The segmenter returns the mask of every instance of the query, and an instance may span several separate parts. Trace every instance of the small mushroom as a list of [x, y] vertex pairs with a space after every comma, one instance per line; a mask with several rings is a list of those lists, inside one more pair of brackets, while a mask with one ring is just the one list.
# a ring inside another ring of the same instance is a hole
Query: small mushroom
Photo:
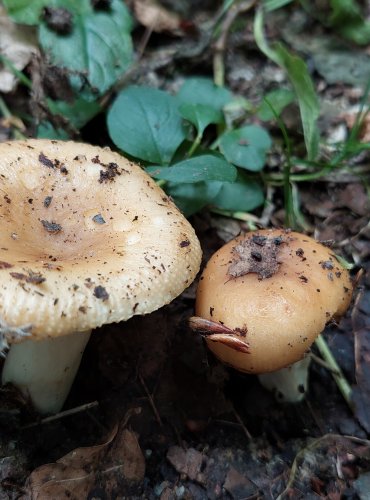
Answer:
[[3, 383], [12, 382], [31, 398], [35, 407], [41, 412], [56, 412], [61, 408], [76, 374], [83, 351], [92, 329], [108, 323], [123, 321], [134, 315], [147, 314], [170, 302], [192, 282], [199, 268], [201, 255], [199, 243], [191, 226], [166, 195], [138, 165], [109, 150], [78, 143], [41, 140], [29, 140], [0, 143], [0, 214], [1, 222], [0, 247], [0, 350], [11, 343], [2, 374]]
[[352, 293], [352, 285], [348, 274], [331, 250], [308, 236], [291, 231], [270, 229], [252, 232], [240, 236], [226, 244], [212, 256], [201, 276], [197, 292], [196, 305], [196, 317], [190, 319], [191, 327], [205, 336], [208, 347], [222, 361], [240, 371], [253, 374], [262, 374], [259, 378], [265, 386], [276, 391], [280, 400], [297, 401], [303, 399], [307, 386], [308, 359], [305, 355], [312, 344], [328, 322], [341, 316], [349, 306]]

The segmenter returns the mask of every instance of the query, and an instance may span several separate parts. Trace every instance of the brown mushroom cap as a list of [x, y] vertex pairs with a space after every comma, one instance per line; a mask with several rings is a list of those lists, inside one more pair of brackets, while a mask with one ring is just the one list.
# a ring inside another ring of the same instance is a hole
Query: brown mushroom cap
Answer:
[[313, 239], [302, 234], [280, 230], [260, 230], [243, 235], [229, 242], [213, 255], [201, 276], [196, 298], [196, 315], [232, 330], [243, 341], [249, 343], [249, 353], [237, 351], [225, 342], [212, 341], [212, 335], [207, 336], [207, 345], [219, 359], [239, 370], [250, 373], [265, 373], [283, 368], [301, 359], [329, 320], [344, 313], [351, 301], [352, 287], [348, 273], [340, 264], [331, 250]]
[[31, 323], [33, 339], [67, 334], [76, 331], [84, 331], [107, 323], [125, 320], [136, 314], [146, 314], [168, 303], [183, 291], [193, 280], [198, 270], [201, 256], [199, 243], [191, 226], [167, 196], [139, 166], [106, 148], [101, 148], [79, 143], [43, 140], [10, 141], [0, 144], [0, 214], [1, 222], [0, 245], [0, 317], [13, 327]]

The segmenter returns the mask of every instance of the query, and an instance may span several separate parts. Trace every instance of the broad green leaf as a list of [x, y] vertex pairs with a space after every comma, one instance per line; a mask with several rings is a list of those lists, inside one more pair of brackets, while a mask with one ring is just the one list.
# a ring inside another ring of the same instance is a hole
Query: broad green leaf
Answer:
[[187, 120], [193, 124], [196, 128], [199, 134], [202, 135], [206, 127], [211, 124], [217, 124], [223, 122], [223, 117], [221, 112], [208, 105], [198, 104], [182, 104], [179, 109], [182, 116]]
[[172, 96], [160, 90], [148, 87], [129, 86], [118, 95], [108, 113], [107, 120], [109, 134], [114, 143], [121, 149], [132, 156], [151, 163], [168, 164], [171, 160], [177, 148], [185, 138], [185, 131], [181, 116], [178, 110], [178, 101]]
[[251, 125], [242, 128], [229, 131], [225, 133], [220, 137], [219, 146], [226, 159], [232, 163], [238, 166], [251, 171], [260, 171], [265, 164], [266, 154], [271, 145], [271, 140], [269, 135], [266, 130], [259, 126]]
[[44, 22], [40, 25], [39, 35], [40, 43], [43, 49], [47, 53], [53, 64], [67, 68], [71, 71], [78, 72], [81, 78], [85, 78], [96, 92], [101, 94], [108, 90], [125, 71], [131, 62], [132, 58], [132, 46], [130, 34], [132, 23], [128, 10], [121, 0], [112, 0], [109, 10], [93, 10], [90, 0], [54, 0], [49, 2], [47, 6], [61, 7], [70, 11], [73, 15], [72, 30], [69, 35], [60, 35], [54, 31], [50, 30]]
[[214, 109], [221, 112], [225, 105], [232, 100], [232, 95], [230, 91], [223, 87], [216, 86], [211, 79], [199, 77], [201, 78], [192, 78], [186, 79], [177, 95], [177, 97], [182, 104], [200, 104], [212, 107]]
[[49, 0], [3, 0], [3, 4], [11, 17], [15, 22], [23, 24], [31, 25], [35, 25], [39, 23], [41, 11], [42, 11], [43, 7], [49, 4]]
[[257, 110], [257, 114], [260, 119], [264, 121], [273, 120], [275, 117], [275, 113], [278, 117], [285, 107], [295, 100], [295, 94], [291, 90], [282, 88], [281, 89], [277, 89], [267, 93], [262, 102], [259, 106]]
[[197, 183], [201, 181], [234, 181], [237, 174], [236, 168], [220, 157], [208, 154], [188, 159], [168, 167], [147, 167], [146, 170], [153, 178], [179, 183]]
[[264, 36], [263, 29], [263, 16], [260, 9], [256, 14], [254, 26], [254, 33], [256, 42], [261, 51], [269, 58], [281, 67], [285, 69], [294, 89], [299, 105], [308, 159], [312, 160], [316, 158], [318, 153], [319, 137], [317, 122], [320, 111], [320, 107], [313, 83], [305, 63], [300, 57], [292, 54], [281, 44], [277, 43], [269, 47]]
[[168, 183], [165, 187], [166, 191], [174, 200], [176, 204], [184, 214], [187, 217], [197, 212], [206, 206], [210, 204], [220, 190], [223, 182], [215, 181], [210, 181], [208, 182], [202, 182], [190, 184], [176, 184]]
[[78, 98], [71, 104], [64, 101], [54, 101], [48, 98], [48, 107], [52, 114], [60, 115], [67, 119], [76, 129], [80, 129], [89, 121], [98, 114], [101, 108], [97, 101], [87, 101], [82, 98]]
[[232, 183], [228, 182], [223, 182], [219, 192], [216, 197], [212, 200], [212, 204], [217, 206], [219, 208], [232, 211], [242, 211], [246, 212], [254, 209], [263, 204], [264, 200], [264, 193], [262, 187], [258, 182], [249, 179], [241, 172], [239, 172], [236, 181]]

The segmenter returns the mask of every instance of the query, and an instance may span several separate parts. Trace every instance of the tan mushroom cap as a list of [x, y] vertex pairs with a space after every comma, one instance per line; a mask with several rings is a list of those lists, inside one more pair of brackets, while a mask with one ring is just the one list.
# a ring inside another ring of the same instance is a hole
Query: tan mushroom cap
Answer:
[[[207, 320], [222, 324], [235, 332], [241, 340], [249, 343], [249, 353], [238, 351], [221, 342], [211, 340], [211, 336], [207, 337], [207, 345], [219, 359], [239, 370], [250, 373], [265, 373], [280, 369], [300, 360], [330, 319], [342, 315], [351, 301], [352, 286], [348, 273], [338, 262], [333, 251], [309, 237], [298, 233], [281, 230], [259, 230], [239, 237], [229, 242], [213, 255], [201, 276], [197, 294], [196, 307], [196, 315]], [[244, 262], [250, 260], [261, 265], [254, 268], [258, 271], [242, 274]], [[268, 255], [263, 253], [267, 241], [276, 257], [263, 268]], [[268, 276], [275, 266], [275, 272]]]
[[192, 227], [167, 196], [139, 166], [106, 148], [101, 148], [79, 143], [43, 140], [29, 140], [0, 143], [0, 214], [1, 222], [0, 245], [0, 317], [13, 327], [31, 323], [33, 338], [38, 339], [83, 331], [108, 323], [125, 320], [134, 315], [149, 313], [174, 299], [192, 282], [199, 268], [201, 253], [199, 243]]

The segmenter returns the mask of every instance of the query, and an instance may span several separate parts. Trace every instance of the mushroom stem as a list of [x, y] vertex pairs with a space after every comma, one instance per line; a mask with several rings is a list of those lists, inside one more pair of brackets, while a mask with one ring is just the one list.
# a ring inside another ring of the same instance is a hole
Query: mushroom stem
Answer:
[[2, 384], [10, 382], [20, 389], [25, 395], [29, 396], [36, 410], [42, 413], [56, 413], [61, 409], [67, 397], [80, 364], [83, 352], [91, 334], [91, 330], [80, 332], [69, 335], [37, 341], [28, 340], [18, 344], [12, 344], [6, 358], [2, 375]]
[[308, 370], [311, 359], [310, 356], [305, 356], [302, 360], [298, 361], [290, 366], [273, 372], [258, 375], [258, 378], [263, 387], [275, 393], [277, 399], [281, 402], [297, 403], [303, 400], [307, 391], [308, 383]]

